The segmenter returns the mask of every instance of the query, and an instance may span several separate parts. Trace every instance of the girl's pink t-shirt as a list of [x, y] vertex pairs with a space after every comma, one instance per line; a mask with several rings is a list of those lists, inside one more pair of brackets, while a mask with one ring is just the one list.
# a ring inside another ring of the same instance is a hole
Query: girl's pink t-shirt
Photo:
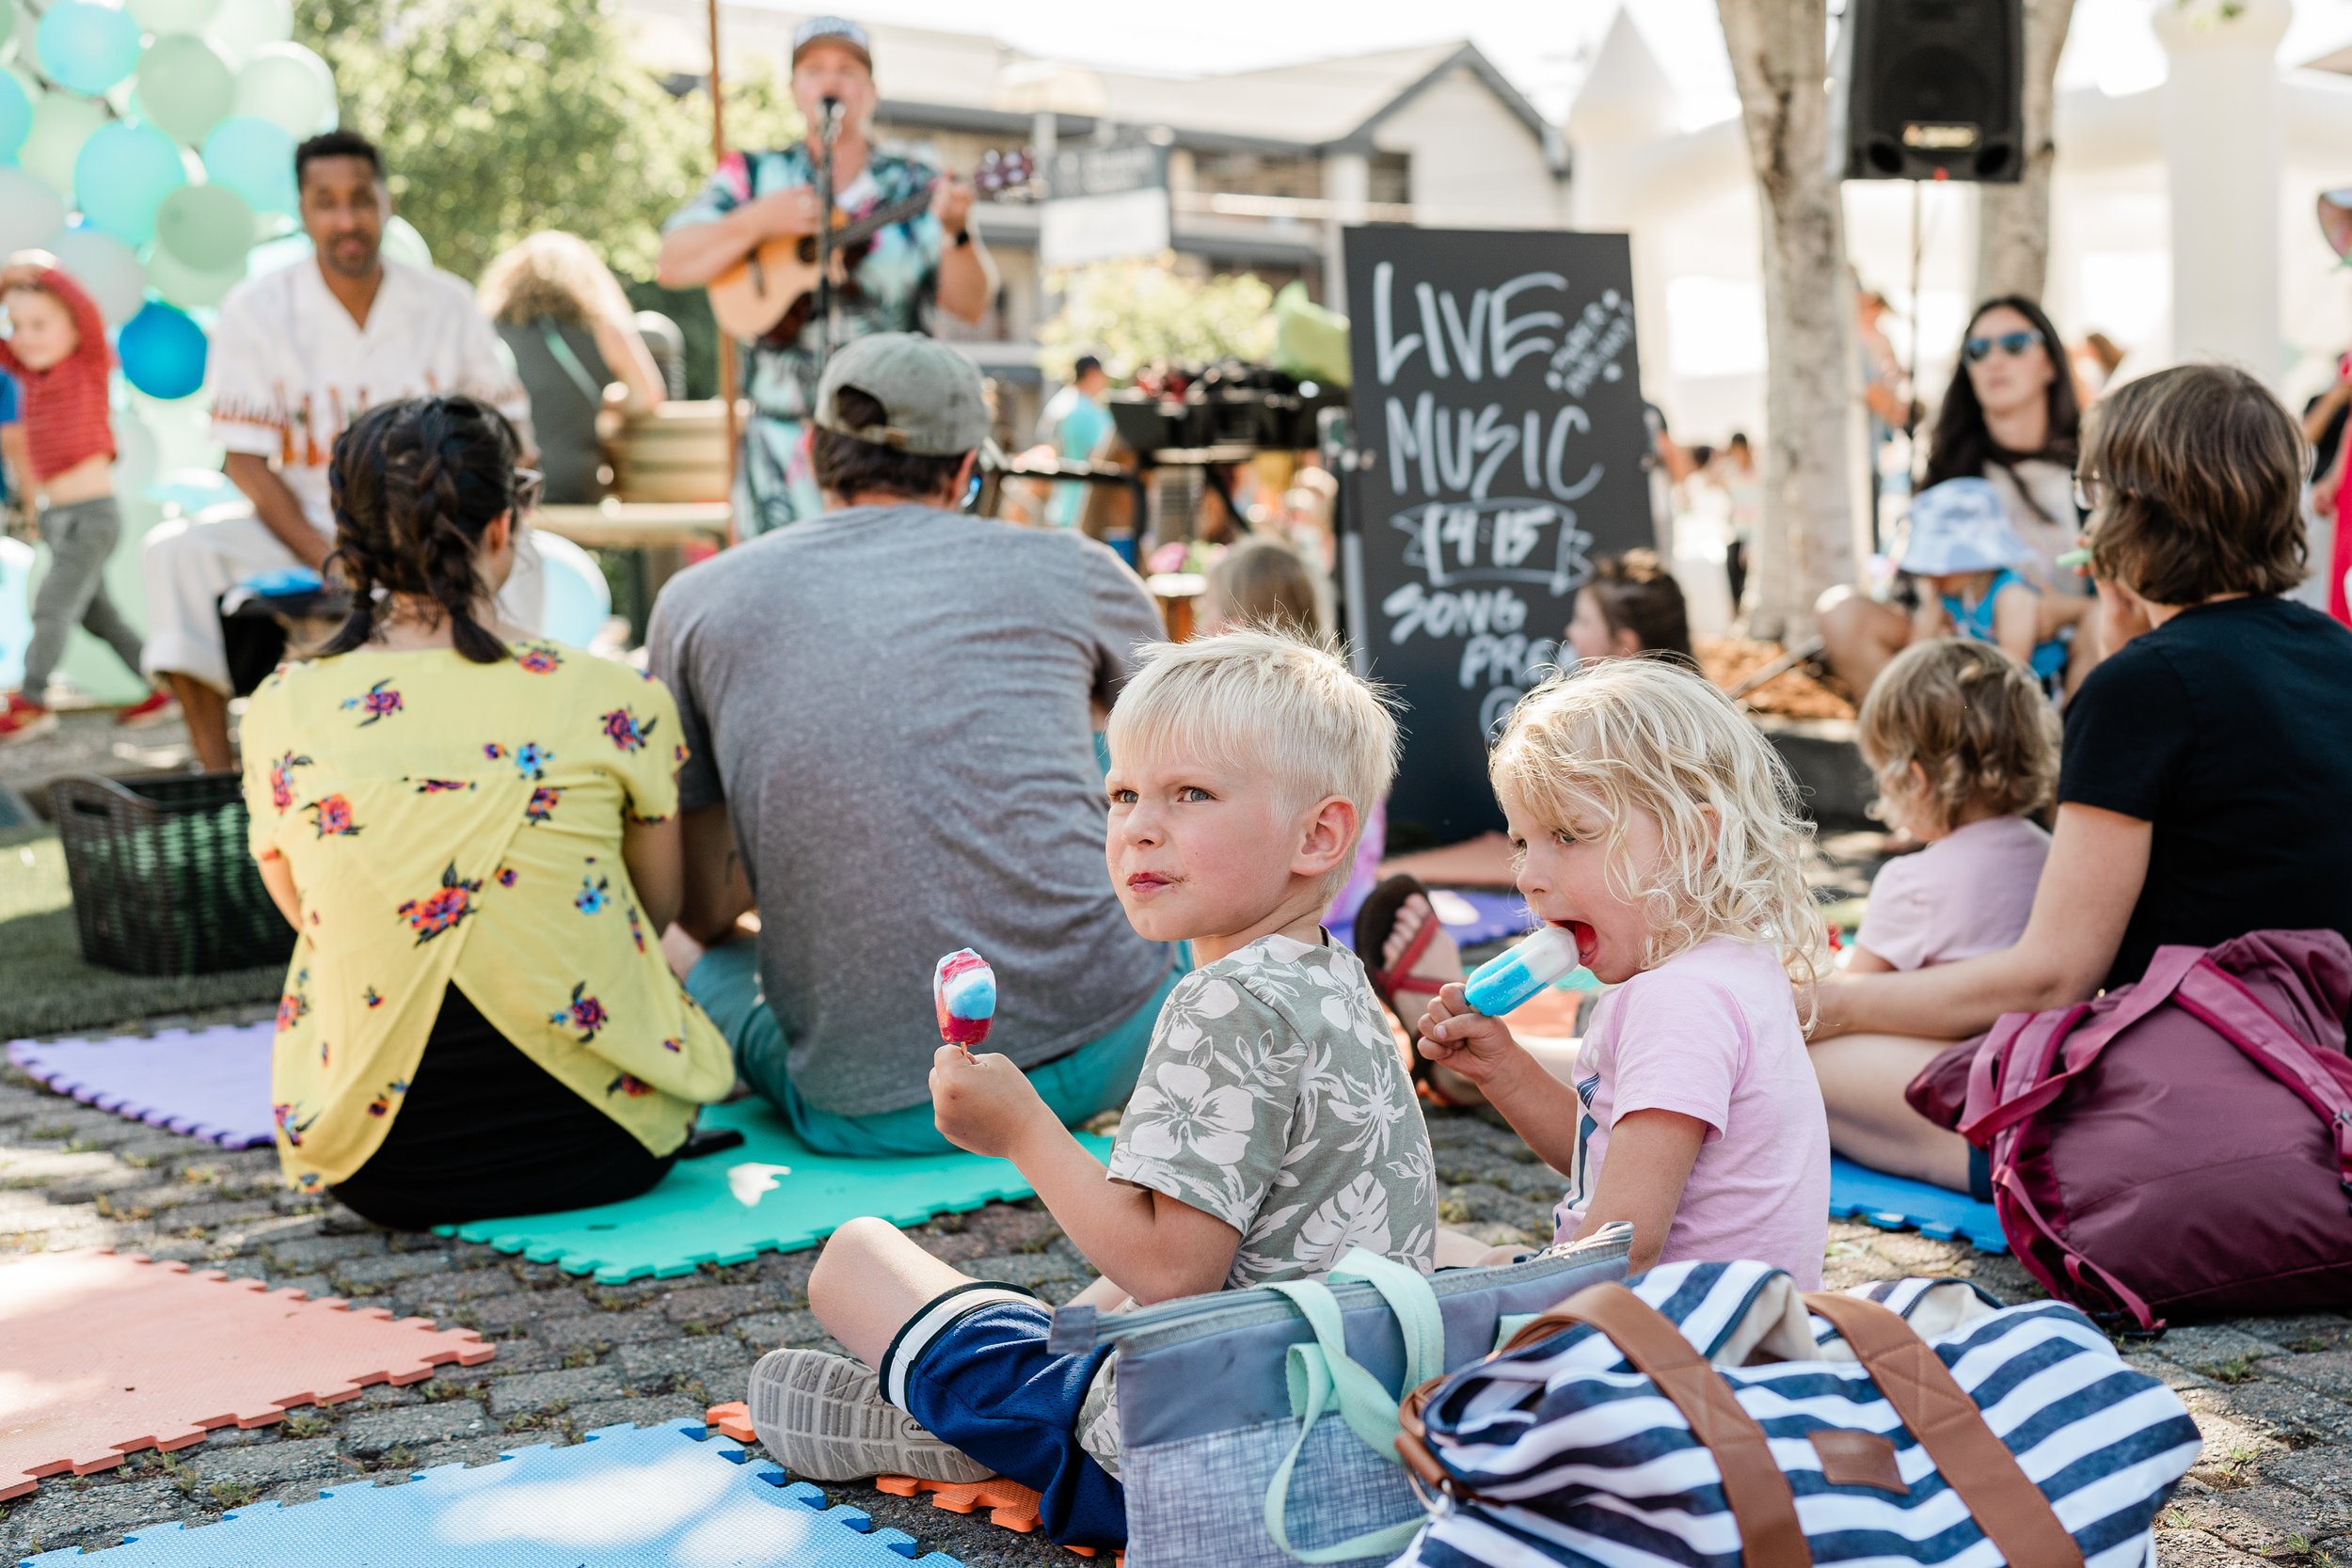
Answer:
[[1789, 979], [1772, 947], [1717, 937], [1617, 986], [1597, 1005], [1577, 1063], [1575, 1087], [1583, 1105], [1570, 1189], [1556, 1212], [1558, 1240], [1570, 1238], [1584, 1218], [1617, 1118], [1641, 1110], [1668, 1110], [1700, 1119], [1708, 1127], [1661, 1253], [1661, 1261], [1756, 1259], [1785, 1269], [1805, 1291], [1820, 1288], [1826, 1240], [1831, 1153], [1822, 1098], [1803, 1039]]
[[2051, 844], [2050, 835], [2035, 824], [2018, 816], [2003, 816], [1963, 826], [1916, 852], [1889, 861], [1875, 877], [1855, 944], [1902, 972], [1977, 956], [2012, 946], [2024, 933]]

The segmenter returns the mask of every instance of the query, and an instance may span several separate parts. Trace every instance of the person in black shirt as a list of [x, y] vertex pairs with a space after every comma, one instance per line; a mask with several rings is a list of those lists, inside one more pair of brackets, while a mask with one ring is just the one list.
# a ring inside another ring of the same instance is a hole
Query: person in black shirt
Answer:
[[2056, 834], [2026, 933], [2011, 949], [1905, 974], [1838, 974], [1819, 987], [1815, 1056], [1836, 1148], [1866, 1164], [1962, 1189], [1968, 1185], [1968, 1147], [1907, 1106], [1903, 1086], [1953, 1041], [1989, 1028], [2005, 1013], [2063, 1006], [2137, 979], [2160, 944], [2209, 945], [2262, 928], [2352, 929], [2352, 631], [2281, 595], [2302, 579], [2308, 554], [2298, 494], [2307, 454], [2296, 422], [2258, 380], [2229, 366], [2179, 366], [2116, 390], [2096, 408], [2076, 482], [2090, 515], [2091, 561], [2108, 658], [2087, 678], [2067, 713]]

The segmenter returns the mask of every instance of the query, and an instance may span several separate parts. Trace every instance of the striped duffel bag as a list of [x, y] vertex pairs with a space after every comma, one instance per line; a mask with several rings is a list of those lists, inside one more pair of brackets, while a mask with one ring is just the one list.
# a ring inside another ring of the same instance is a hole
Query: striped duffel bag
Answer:
[[1605, 1564], [1613, 1568], [1802, 1568], [1810, 1562], [1920, 1562], [1961, 1568], [2153, 1568], [2153, 1520], [2200, 1449], [2200, 1435], [2180, 1400], [2157, 1380], [2126, 1367], [2108, 1339], [2077, 1309], [2049, 1300], [2005, 1308], [1966, 1281], [1914, 1279], [1872, 1285], [1851, 1294], [1801, 1293], [1784, 1272], [1755, 1262], [1662, 1265], [1629, 1283], [1591, 1286], [1527, 1325], [1492, 1359], [1424, 1385], [1404, 1402], [1400, 1451], [1431, 1502], [1432, 1517], [1400, 1562], [1448, 1568]]

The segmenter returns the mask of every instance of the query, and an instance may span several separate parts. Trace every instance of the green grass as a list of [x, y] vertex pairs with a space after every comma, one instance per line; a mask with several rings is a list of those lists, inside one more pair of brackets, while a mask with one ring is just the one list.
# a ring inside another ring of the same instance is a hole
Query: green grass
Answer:
[[143, 1018], [272, 1000], [278, 994], [285, 974], [283, 965], [195, 976], [135, 976], [84, 962], [79, 952], [60, 844], [47, 829], [0, 830], [0, 1040], [133, 1022]]

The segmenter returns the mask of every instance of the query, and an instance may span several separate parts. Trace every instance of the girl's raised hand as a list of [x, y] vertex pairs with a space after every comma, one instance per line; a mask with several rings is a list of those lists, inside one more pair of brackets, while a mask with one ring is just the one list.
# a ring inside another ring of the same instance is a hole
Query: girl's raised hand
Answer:
[[1463, 984], [1448, 984], [1432, 999], [1419, 1024], [1419, 1050], [1425, 1058], [1441, 1064], [1485, 1088], [1504, 1068], [1525, 1054], [1503, 1022], [1476, 1012], [1467, 1002]]

